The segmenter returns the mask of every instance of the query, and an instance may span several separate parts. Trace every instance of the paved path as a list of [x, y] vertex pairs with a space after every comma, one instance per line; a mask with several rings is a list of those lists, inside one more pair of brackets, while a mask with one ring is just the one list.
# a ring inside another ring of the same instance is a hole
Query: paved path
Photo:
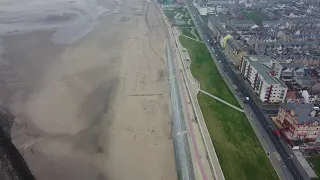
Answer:
[[[209, 133], [203, 116], [198, 102], [197, 95], [200, 90], [200, 83], [193, 77], [191, 72], [190, 69], [191, 60], [189, 61], [182, 61], [184, 70], [185, 73], [188, 78], [188, 80], [186, 83], [189, 95], [191, 98], [191, 102], [194, 112], [197, 124], [198, 124], [201, 135], [206, 151], [206, 157], [208, 158], [210, 165], [212, 173], [213, 172], [215, 180], [225, 180], [218, 158], [214, 147]], [[187, 52], [182, 52], [183, 47], [181, 46], [180, 42], [177, 41], [178, 47], [178, 49], [180, 53], [181, 59], [187, 59], [189, 56]], [[176, 31], [177, 33], [176, 37], [180, 36], [179, 35], [177, 29]]]
[[182, 34], [180, 35], [190, 39], [198, 42], [203, 43], [203, 42], [196, 39], [192, 38], [188, 36], [186, 36]]
[[195, 32], [195, 27], [192, 27], [190, 31], [192, 35], [193, 34], [195, 36], [197, 41], [199, 41], [199, 38]]
[[196, 166], [199, 171], [200, 178], [198, 175], [198, 179], [207, 180], [209, 179], [207, 175], [207, 171], [206, 171], [202, 161], [201, 158], [199, 150], [199, 142], [197, 142], [197, 138], [195, 136], [195, 130], [192, 124], [191, 112], [192, 108], [190, 108], [188, 102], [190, 102], [190, 98], [186, 93], [188, 90], [185, 83], [185, 78], [184, 74], [182, 70], [183, 69], [181, 53], [179, 49], [178, 48], [177, 42], [178, 40], [174, 33], [175, 29], [171, 27], [171, 32], [173, 36], [174, 42], [175, 40], [175, 45], [174, 49], [176, 53], [176, 57], [175, 62], [178, 63], [177, 66], [180, 70], [180, 72], [178, 76], [178, 79], [181, 84], [181, 92], [182, 98], [181, 98], [184, 104], [184, 108], [183, 109], [185, 110], [186, 118], [185, 119], [188, 126], [188, 128], [190, 136], [190, 141], [192, 145], [192, 150], [194, 155], [195, 163], [194, 161], [194, 166]]
[[209, 93], [205, 91], [200, 89], [200, 93], [201, 92], [219, 101], [237, 110], [241, 112], [244, 112], [244, 110], [229, 103], [220, 98]]
[[[201, 150], [204, 148], [200, 148], [201, 144], [199, 143], [199, 139], [197, 135], [197, 129], [195, 129], [193, 123], [194, 119], [193, 110], [190, 104], [190, 98], [187, 94], [187, 90], [185, 84], [184, 85], [185, 79], [182, 69], [182, 64], [181, 60], [180, 51], [177, 46], [177, 42], [178, 40], [174, 33], [174, 28], [169, 28], [171, 27], [169, 23], [162, 13], [164, 21], [168, 26], [169, 33], [168, 37], [171, 43], [171, 49], [173, 53], [172, 59], [175, 65], [177, 73], [168, 79], [177, 78], [177, 82], [179, 85], [179, 95], [181, 98], [182, 105], [182, 109], [185, 119], [184, 119], [187, 126], [187, 131], [185, 131], [188, 135], [188, 140], [190, 144], [190, 149], [192, 154], [192, 158], [193, 170], [195, 172], [196, 180], [209, 180], [213, 179], [212, 173], [210, 172], [210, 168], [206, 168], [206, 166], [203, 160], [206, 160], [206, 156], [202, 154], [206, 154]], [[200, 140], [201, 142], [201, 137]]]

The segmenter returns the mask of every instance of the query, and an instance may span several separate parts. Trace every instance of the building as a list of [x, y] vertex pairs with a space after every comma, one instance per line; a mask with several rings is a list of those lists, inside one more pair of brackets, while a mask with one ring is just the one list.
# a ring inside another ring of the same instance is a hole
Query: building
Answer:
[[222, 15], [218, 15], [220, 16], [209, 16], [208, 21], [208, 26], [211, 31], [213, 37], [220, 43], [221, 40], [228, 35], [227, 33], [225, 21], [226, 21], [226, 17]]
[[245, 45], [236, 40], [232, 38], [228, 39], [227, 39], [225, 47], [225, 51], [226, 53], [230, 58], [232, 62], [235, 66], [240, 66], [241, 62], [241, 61], [243, 58], [243, 57], [248, 55], [248, 52]]
[[295, 140], [300, 139], [314, 142], [315, 141], [319, 140], [320, 119], [319, 115], [320, 111], [319, 107], [312, 104], [302, 104], [290, 102], [282, 105], [279, 110], [278, 114], [276, 118], [277, 123], [281, 125], [281, 130], [288, 140]]
[[186, 4], [186, 1], [184, 0], [176, 0], [176, 3], [179, 4]]
[[282, 80], [286, 82], [287, 86], [292, 90], [300, 90], [309, 89], [313, 87], [319, 80], [318, 76], [314, 70], [312, 69], [303, 67], [299, 68], [288, 68], [284, 66], [282, 73]]
[[317, 93], [312, 93], [312, 91], [310, 92], [307, 90], [301, 90], [301, 93], [304, 99], [304, 102], [307, 103], [314, 103], [319, 102], [319, 94]]
[[221, 39], [220, 44], [224, 49], [227, 43], [227, 40], [233, 38], [229, 33], [228, 35], [227, 35]]
[[281, 103], [285, 101], [286, 94], [288, 89], [284, 83], [279, 80], [281, 73], [282, 68], [280, 64], [273, 60], [265, 56], [250, 56], [248, 57], [244, 57], [242, 61], [241, 60], [241, 65], [240, 70], [243, 77], [248, 81], [254, 92], [255, 92], [262, 102], [267, 103]]
[[282, 66], [283, 67], [281, 75], [281, 80], [286, 81], [284, 82], [288, 81], [289, 82], [293, 80], [295, 75], [300, 73], [295, 72], [303, 67], [304, 69], [304, 65], [296, 63], [280, 63]]
[[207, 13], [207, 8], [204, 2], [200, 0], [199, 1], [195, 2], [197, 1], [193, 1], [193, 4], [194, 6], [198, 11], [200, 15], [207, 15], [208, 11]]
[[234, 4], [237, 2], [234, 0], [207, 0], [207, 4], [210, 5], [229, 5]]
[[248, 28], [248, 29], [256, 25], [253, 21], [248, 19], [243, 19], [245, 20], [230, 20], [229, 22], [229, 26], [233, 28], [233, 29], [244, 28]]
[[169, 5], [170, 4], [174, 4], [176, 2], [173, 0], [163, 0], [162, 2], [165, 4]]
[[288, 103], [289, 102], [296, 102], [301, 104], [305, 103], [305, 100], [301, 93], [302, 92], [296, 91], [288, 91], [286, 95], [286, 99], [284, 100]]

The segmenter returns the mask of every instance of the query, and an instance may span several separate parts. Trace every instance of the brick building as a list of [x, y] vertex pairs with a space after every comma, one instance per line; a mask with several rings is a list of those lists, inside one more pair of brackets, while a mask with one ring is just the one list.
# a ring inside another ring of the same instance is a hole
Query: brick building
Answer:
[[281, 126], [281, 130], [286, 137], [291, 140], [295, 140], [299, 139], [311, 141], [315, 141], [319, 140], [320, 119], [319, 115], [320, 111], [319, 107], [312, 104], [301, 104], [294, 102], [290, 102], [282, 105], [279, 110], [276, 120]]

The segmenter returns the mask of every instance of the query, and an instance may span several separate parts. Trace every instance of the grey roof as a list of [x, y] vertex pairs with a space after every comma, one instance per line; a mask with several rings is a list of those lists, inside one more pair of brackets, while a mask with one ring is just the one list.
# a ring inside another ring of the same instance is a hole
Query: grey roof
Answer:
[[244, 45], [240, 43], [240, 41], [233, 39], [235, 38], [229, 38], [231, 39], [227, 39], [227, 41], [226, 41], [229, 46], [233, 48], [231, 49], [240, 50], [244, 50], [245, 49]]
[[231, 20], [231, 24], [235, 25], [239, 24], [243, 25], [247, 25], [251, 26], [252, 24], [252, 26], [256, 24], [251, 20], [246, 19], [244, 20]]
[[288, 110], [294, 110], [298, 119], [298, 123], [300, 124], [307, 123], [312, 123], [316, 121], [320, 122], [320, 118], [318, 117], [313, 117], [311, 116], [311, 112], [314, 111], [314, 107], [313, 104], [302, 104], [291, 102], [290, 102], [282, 105], [282, 106]]
[[255, 61], [251, 61], [251, 63], [250, 63], [257, 71], [263, 78], [268, 84], [279, 84], [281, 88], [282, 87], [285, 87], [283, 83], [282, 83], [277, 79], [271, 76], [270, 73], [272, 71], [274, 71], [272, 69], [265, 65], [260, 63], [260, 62]]
[[297, 76], [293, 78], [301, 85], [304, 86], [311, 86], [315, 84], [317, 82], [316, 79], [313, 78], [309, 76]]
[[305, 66], [303, 64], [299, 63], [281, 63], [279, 64], [286, 68], [302, 68]]
[[251, 61], [265, 62], [269, 62], [272, 60], [270, 58], [264, 55], [254, 55], [256, 56], [252, 56], [246, 57]]
[[312, 93], [318, 94], [319, 92], [320, 94], [320, 83], [315, 83], [317, 84], [313, 85], [311, 89]]

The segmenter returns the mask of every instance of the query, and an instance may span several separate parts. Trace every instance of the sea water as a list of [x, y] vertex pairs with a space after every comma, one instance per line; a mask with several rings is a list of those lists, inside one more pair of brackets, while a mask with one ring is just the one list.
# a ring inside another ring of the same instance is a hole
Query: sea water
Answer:
[[48, 30], [54, 32], [51, 40], [55, 43], [64, 44], [69, 44], [78, 40], [92, 30], [99, 21], [100, 16], [107, 14], [110, 10], [98, 4], [97, 0], [0, 0], [0, 36], [12, 34], [18, 34], [28, 32]]

